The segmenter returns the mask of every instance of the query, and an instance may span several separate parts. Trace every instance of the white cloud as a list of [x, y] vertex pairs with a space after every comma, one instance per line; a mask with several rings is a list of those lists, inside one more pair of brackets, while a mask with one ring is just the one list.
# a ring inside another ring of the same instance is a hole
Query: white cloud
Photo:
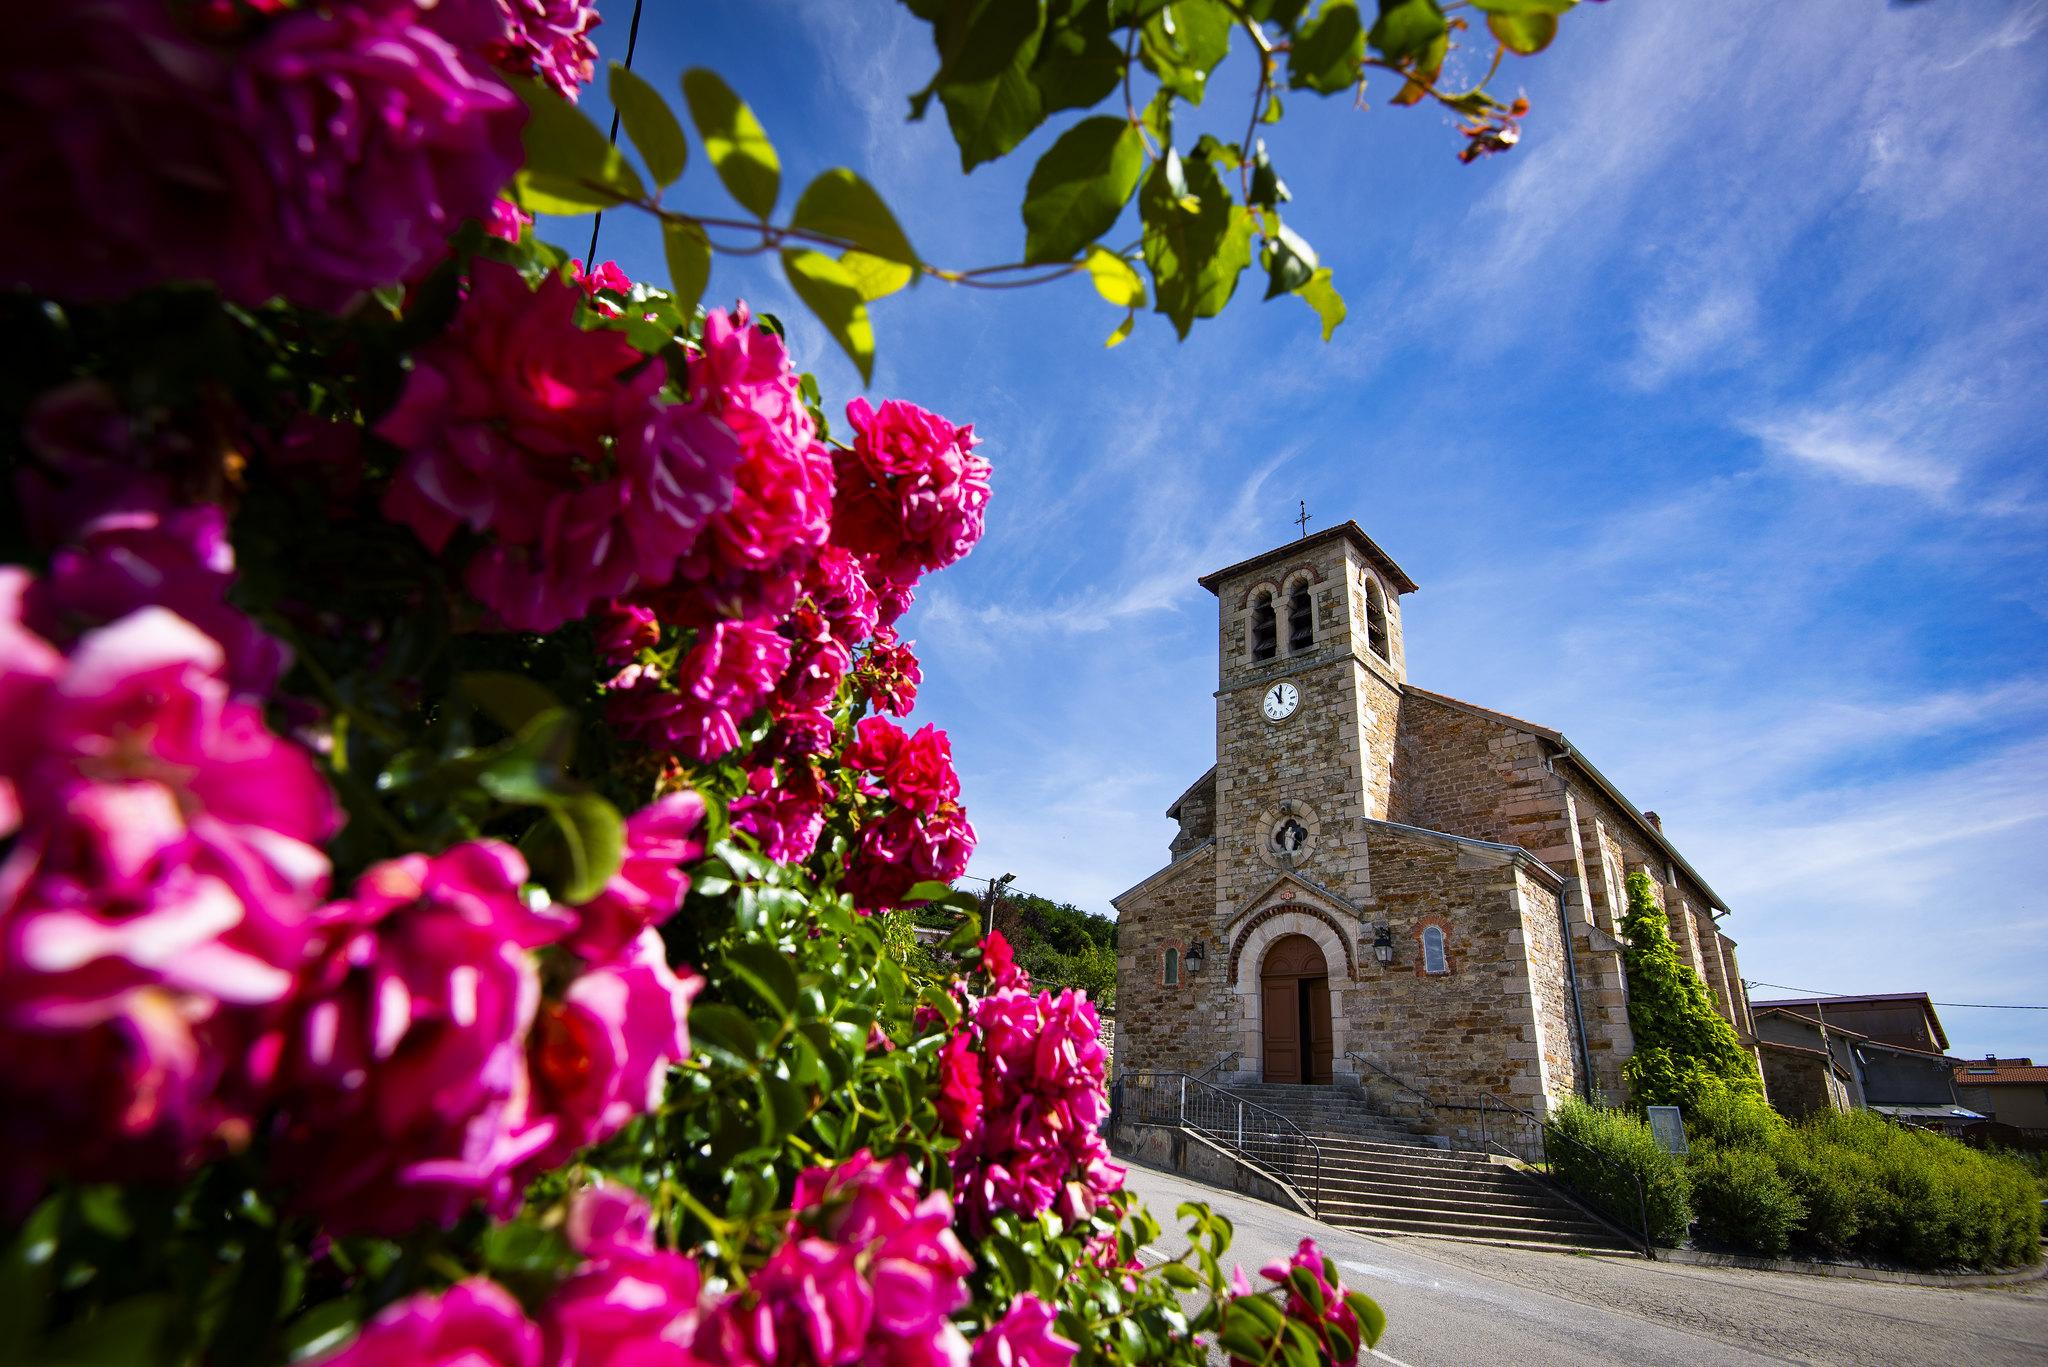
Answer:
[[1859, 415], [1839, 411], [1809, 410], [1751, 424], [1748, 429], [1772, 454], [1804, 464], [1852, 482], [1914, 491], [1939, 501], [1946, 498], [1957, 482], [1957, 471], [1931, 455], [1907, 449], [1873, 428]]

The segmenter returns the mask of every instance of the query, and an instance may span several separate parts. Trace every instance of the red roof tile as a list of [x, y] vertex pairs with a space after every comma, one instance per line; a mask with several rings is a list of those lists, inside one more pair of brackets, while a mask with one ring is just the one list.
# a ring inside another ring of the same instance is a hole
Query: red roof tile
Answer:
[[1993, 1072], [1971, 1071], [1973, 1067], [1982, 1068], [1982, 1064], [1966, 1065], [1956, 1067], [1954, 1077], [1957, 1086], [2040, 1085], [2048, 1084], [2048, 1066], [2028, 1066], [2000, 1065]]

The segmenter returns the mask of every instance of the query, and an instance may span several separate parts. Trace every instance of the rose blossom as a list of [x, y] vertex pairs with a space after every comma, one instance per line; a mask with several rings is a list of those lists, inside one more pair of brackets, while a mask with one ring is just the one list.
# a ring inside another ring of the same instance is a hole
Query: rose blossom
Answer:
[[482, 219], [523, 160], [524, 105], [484, 63], [479, 49], [504, 29], [492, 0], [439, 0], [431, 5], [386, 1], [287, 14], [270, 24], [235, 64], [233, 106], [257, 146], [277, 197], [272, 282], [296, 303], [339, 311], [364, 289], [410, 278], [422, 264], [444, 253], [447, 236], [465, 219]]
[[713, 309], [706, 317], [701, 347], [690, 367], [691, 408], [723, 423], [737, 437], [742, 453], [730, 506], [712, 518], [706, 534], [683, 562], [678, 590], [665, 605], [664, 618], [698, 625], [719, 617], [779, 617], [792, 606], [807, 569], [828, 537], [834, 475], [830, 458], [821, 445], [781, 338], [753, 324], [743, 305], [732, 314]]
[[913, 584], [922, 573], [955, 563], [979, 541], [990, 490], [988, 461], [972, 453], [976, 443], [971, 425], [957, 426], [910, 403], [889, 399], [877, 411], [863, 397], [849, 403], [846, 414], [856, 434], [852, 447], [835, 452], [836, 499], [832, 531], [834, 542], [873, 559], [880, 578], [902, 585]]
[[553, 1292], [541, 1312], [550, 1367], [689, 1367], [701, 1361], [689, 1351], [699, 1320], [702, 1282], [695, 1264], [681, 1254], [656, 1249], [649, 1234], [651, 1214], [639, 1194], [607, 1183], [581, 1189], [571, 1198], [566, 1228], [570, 1244], [588, 1260]]
[[749, 790], [730, 803], [729, 814], [732, 826], [753, 836], [769, 858], [783, 862], [799, 862], [811, 855], [824, 824], [822, 805], [806, 794], [776, 784], [772, 768], [756, 768], [749, 774]]
[[1055, 1309], [1028, 1292], [1014, 1299], [1007, 1313], [974, 1342], [970, 1367], [1068, 1367], [1078, 1352], [1078, 1345], [1058, 1335], [1053, 1328], [1056, 1318]]
[[494, 61], [505, 71], [520, 75], [533, 75], [573, 102], [580, 87], [591, 81], [598, 49], [588, 32], [600, 23], [596, 5], [587, 0], [497, 0], [508, 22], [508, 33], [488, 49]]
[[[1304, 1237], [1287, 1263], [1269, 1265], [1261, 1270], [1261, 1275], [1281, 1284], [1286, 1293], [1284, 1309], [1287, 1318], [1305, 1327], [1316, 1339], [1322, 1361], [1345, 1364], [1356, 1363], [1365, 1343], [1355, 1311], [1345, 1299], [1335, 1267], [1312, 1239]], [[1291, 1272], [1305, 1270], [1314, 1281], [1321, 1295], [1313, 1301], [1303, 1296], [1290, 1280]], [[1235, 1278], [1239, 1295], [1251, 1294], [1240, 1269]], [[1332, 1341], [1331, 1329], [1339, 1330], [1348, 1352]]]
[[545, 631], [584, 614], [592, 604], [641, 584], [664, 585], [714, 513], [729, 502], [739, 449], [722, 425], [693, 408], [660, 401], [665, 375], [615, 330], [585, 330], [576, 322], [581, 290], [555, 276], [532, 290], [514, 268], [480, 259], [472, 266], [469, 293], [450, 328], [421, 350], [396, 408], [381, 421], [377, 432], [409, 453], [384, 499], [386, 515], [409, 526], [431, 550], [441, 551], [460, 525], [493, 539], [465, 568], [466, 586], [515, 629]]
[[542, 1367], [541, 1333], [506, 1290], [483, 1278], [471, 1278], [440, 1293], [421, 1293], [388, 1306], [350, 1344], [317, 1360], [320, 1367]]
[[597, 896], [575, 908], [580, 922], [567, 941], [569, 947], [593, 963], [608, 960], [634, 941], [643, 929], [660, 924], [679, 909], [691, 883], [683, 867], [702, 856], [703, 801], [693, 792], [682, 791], [665, 795], [626, 819], [624, 834], [624, 851], [620, 866]]
[[582, 972], [563, 989], [560, 1001], [543, 1003], [531, 1047], [534, 1116], [555, 1121], [553, 1138], [526, 1165], [530, 1177], [567, 1161], [577, 1150], [610, 1137], [633, 1119], [659, 1106], [670, 1066], [687, 1058], [690, 1046], [686, 1018], [689, 1002], [704, 984], [697, 974], [680, 977], [668, 967], [660, 934], [648, 928], [616, 957]]
[[939, 1059], [940, 1089], [936, 1103], [942, 1132], [955, 1139], [964, 1138], [979, 1123], [983, 1104], [979, 1058], [973, 1050], [971, 1038], [965, 1034], [957, 1034], [948, 1038], [942, 1047]]
[[528, 950], [561, 939], [573, 920], [555, 908], [533, 909], [521, 894], [528, 870], [516, 851], [495, 841], [461, 844], [437, 856], [409, 855], [374, 866], [357, 881], [352, 896], [323, 910], [330, 941], [321, 961], [308, 971], [302, 999], [262, 1054], [275, 1060], [273, 1091], [282, 1107], [270, 1153], [291, 1205], [319, 1217], [333, 1233], [403, 1234], [424, 1223], [448, 1226], [475, 1200], [501, 1219], [518, 1204], [516, 1170], [554, 1137], [554, 1123], [531, 1116], [525, 1048], [541, 995], [538, 969]]
[[1028, 1219], [1059, 1205], [1063, 1216], [1077, 1221], [1122, 1185], [1122, 1171], [1109, 1161], [1100, 1130], [1108, 1109], [1099, 1019], [1092, 1004], [1077, 991], [1033, 994], [1021, 988], [1000, 988], [976, 1000], [955, 1036], [971, 1038], [981, 1062], [982, 1123], [967, 1132], [954, 1156], [957, 1191], [970, 1228], [981, 1228], [992, 1213], [1009, 1209]]
[[610, 714], [623, 731], [647, 744], [700, 762], [713, 760], [739, 747], [739, 725], [761, 711], [775, 683], [790, 662], [790, 645], [771, 629], [751, 622], [721, 622], [704, 630], [677, 667], [674, 687], [650, 674], [642, 673], [614, 693]]
[[873, 641], [859, 668], [860, 684], [870, 704], [879, 710], [899, 717], [907, 715], [915, 705], [917, 689], [922, 682], [921, 667], [909, 643], [900, 641], [893, 628], [880, 628], [875, 632]]

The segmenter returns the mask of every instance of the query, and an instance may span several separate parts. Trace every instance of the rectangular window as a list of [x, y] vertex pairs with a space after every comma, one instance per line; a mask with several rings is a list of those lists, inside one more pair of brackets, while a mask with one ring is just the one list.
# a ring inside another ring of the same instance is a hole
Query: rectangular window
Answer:
[[1444, 934], [1441, 928], [1434, 926], [1424, 928], [1422, 939], [1425, 972], [1429, 974], [1446, 974], [1448, 970]]

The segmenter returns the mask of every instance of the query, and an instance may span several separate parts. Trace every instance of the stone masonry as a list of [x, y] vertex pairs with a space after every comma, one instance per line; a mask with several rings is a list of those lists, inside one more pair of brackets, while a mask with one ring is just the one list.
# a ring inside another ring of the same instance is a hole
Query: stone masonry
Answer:
[[[1262, 964], [1278, 941], [1304, 935], [1320, 950], [1328, 977], [1300, 990], [1329, 993], [1329, 1052], [1338, 1081], [1398, 1076], [1446, 1106], [1486, 1093], [1540, 1114], [1571, 1094], [1622, 1099], [1622, 1065], [1633, 1050], [1618, 930], [1627, 873], [1649, 872], [1681, 953], [1703, 976], [1718, 1006], [1753, 1047], [1748, 1010], [1719, 900], [1664, 837], [1655, 814], [1640, 812], [1559, 732], [1407, 684], [1400, 601], [1415, 585], [1354, 523], [1347, 523], [1202, 578], [1218, 600], [1217, 763], [1172, 804], [1171, 863], [1114, 900], [1121, 917], [1116, 1055], [1122, 1068], [1185, 1071], [1227, 1083], [1262, 1079], [1276, 1027], [1267, 1020]], [[1268, 654], [1253, 623], [1270, 608], [1275, 625]], [[1294, 625], [1305, 602], [1311, 628], [1304, 639]], [[1374, 943], [1391, 944], [1391, 963], [1381, 964]], [[1292, 688], [1291, 712], [1273, 690]], [[1181, 967], [1169, 982], [1167, 950]]]

